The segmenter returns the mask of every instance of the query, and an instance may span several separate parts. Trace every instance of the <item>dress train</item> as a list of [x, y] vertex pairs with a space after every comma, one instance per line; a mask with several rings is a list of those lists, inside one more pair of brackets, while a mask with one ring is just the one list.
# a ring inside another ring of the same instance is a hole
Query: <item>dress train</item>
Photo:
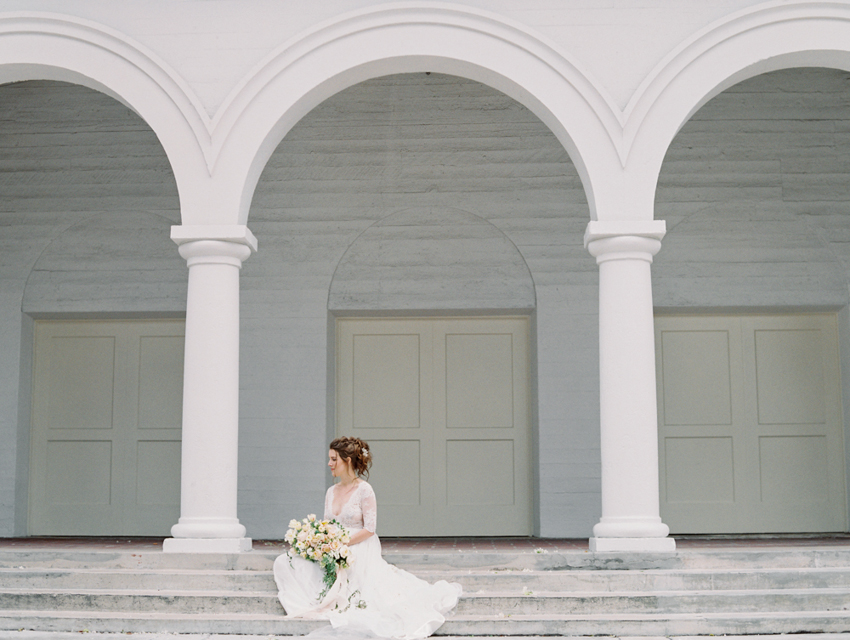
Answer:
[[380, 540], [374, 535], [351, 547], [350, 567], [339, 571], [337, 579], [333, 586], [320, 601], [319, 597], [324, 587], [321, 568], [316, 563], [284, 554], [275, 559], [274, 572], [279, 591], [279, 597], [288, 617], [307, 619], [327, 619], [334, 629], [320, 628], [309, 634], [309, 638], [388, 638], [404, 640], [417, 640], [431, 635], [445, 622], [445, 615], [456, 606], [461, 592], [460, 585], [442, 580], [432, 584], [388, 563], [382, 558]]

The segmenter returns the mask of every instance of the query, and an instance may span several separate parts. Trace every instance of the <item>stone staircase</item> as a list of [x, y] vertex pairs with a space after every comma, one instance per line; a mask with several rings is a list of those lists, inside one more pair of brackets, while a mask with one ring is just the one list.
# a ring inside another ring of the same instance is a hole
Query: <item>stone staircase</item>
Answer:
[[[850, 546], [817, 548], [690, 550], [667, 554], [595, 554], [578, 551], [559, 553], [473, 553], [386, 554], [388, 560], [431, 581], [442, 578], [461, 582], [465, 593], [455, 613], [437, 633], [450, 636], [531, 636], [564, 635], [664, 636], [850, 632]], [[325, 623], [283, 619], [270, 568], [276, 554], [259, 551], [238, 555], [171, 554], [149, 551], [20, 551], [0, 551], [0, 630], [205, 633], [259, 635], [301, 635]]]

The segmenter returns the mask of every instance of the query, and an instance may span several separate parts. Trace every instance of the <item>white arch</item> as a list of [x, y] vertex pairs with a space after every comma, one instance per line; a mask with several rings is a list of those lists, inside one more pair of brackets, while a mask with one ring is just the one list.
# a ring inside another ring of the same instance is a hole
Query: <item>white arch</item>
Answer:
[[[215, 179], [238, 181], [239, 202], [227, 202], [226, 208], [240, 211], [236, 224], [245, 224], [256, 184], [265, 164], [288, 130], [304, 115], [328, 97], [353, 84], [381, 75], [420, 71], [434, 71], [467, 77], [498, 89], [527, 106], [553, 131], [572, 157], [587, 192], [592, 218], [609, 189], [604, 184], [614, 174], [608, 169], [619, 166], [617, 146], [621, 137], [620, 113], [608, 96], [575, 64], [542, 39], [525, 28], [488, 13], [441, 4], [408, 3], [358, 11], [323, 24], [279, 48], [236, 88], [214, 119]], [[224, 203], [232, 189], [220, 195]]]
[[627, 108], [624, 141], [627, 175], [635, 190], [632, 194], [641, 217], [652, 217], [656, 185], [665, 154], [678, 131], [699, 108], [725, 89], [743, 80], [770, 71], [786, 68], [816, 66], [850, 70], [850, 4], [843, 2], [798, 2], [791, 4], [778, 0], [739, 12], [709, 26], [671, 52], [642, 85]]
[[125, 104], [147, 122], [159, 139], [172, 166], [180, 196], [183, 220], [207, 213], [210, 208], [203, 195], [210, 190], [202, 187], [211, 180], [207, 162], [211, 154], [210, 123], [200, 104], [182, 79], [153, 54], [121, 33], [91, 22], [52, 13], [16, 12], [0, 14], [0, 84], [26, 80], [58, 80], [82, 85], [105, 93]]

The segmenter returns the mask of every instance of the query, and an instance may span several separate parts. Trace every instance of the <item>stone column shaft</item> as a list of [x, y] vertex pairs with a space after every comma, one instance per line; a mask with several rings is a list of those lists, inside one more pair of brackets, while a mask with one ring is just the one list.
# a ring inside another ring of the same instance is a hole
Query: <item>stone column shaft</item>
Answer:
[[669, 529], [660, 519], [654, 328], [650, 266], [661, 245], [664, 229], [664, 221], [607, 221], [589, 223], [584, 243], [599, 265], [600, 422], [602, 479], [602, 516], [590, 541], [591, 551], [672, 551], [676, 541], [668, 537]]

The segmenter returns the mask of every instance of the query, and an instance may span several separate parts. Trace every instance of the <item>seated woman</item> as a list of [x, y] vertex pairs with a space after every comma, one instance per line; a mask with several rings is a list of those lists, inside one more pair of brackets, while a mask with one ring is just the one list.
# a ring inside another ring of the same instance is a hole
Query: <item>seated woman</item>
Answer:
[[[340, 481], [329, 488], [325, 497], [324, 520], [335, 519], [350, 533], [349, 568], [339, 570], [336, 581], [323, 597], [323, 571], [317, 563], [283, 554], [274, 562], [274, 575], [279, 591], [279, 597], [288, 617], [328, 619], [335, 629], [346, 630], [338, 637], [352, 637], [356, 631], [360, 637], [371, 637], [410, 640], [428, 637], [445, 621], [445, 614], [455, 607], [461, 593], [461, 585], [440, 580], [433, 585], [389, 564], [382, 558], [380, 542], [376, 534], [377, 508], [375, 493], [363, 476], [367, 476], [372, 461], [367, 443], [357, 438], [342, 437], [330, 443], [329, 464], [332, 475]], [[310, 636], [324, 632], [319, 630]]]

